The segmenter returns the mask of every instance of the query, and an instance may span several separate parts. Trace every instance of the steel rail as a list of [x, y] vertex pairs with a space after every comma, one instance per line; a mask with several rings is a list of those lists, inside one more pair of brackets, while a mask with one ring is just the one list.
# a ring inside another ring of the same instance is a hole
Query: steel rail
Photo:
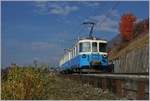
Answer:
[[74, 74], [72, 75], [77, 75], [89, 77], [94, 77], [107, 78], [113, 78], [111, 79], [115, 78], [116, 80], [116, 78], [121, 79], [137, 79], [138, 81], [138, 79], [142, 80], [143, 79], [149, 79], [149, 75], [147, 74], [142, 75], [144, 74], [122, 74], [108, 73], [110, 74], [107, 73], [103, 74], [105, 73], [101, 74]]

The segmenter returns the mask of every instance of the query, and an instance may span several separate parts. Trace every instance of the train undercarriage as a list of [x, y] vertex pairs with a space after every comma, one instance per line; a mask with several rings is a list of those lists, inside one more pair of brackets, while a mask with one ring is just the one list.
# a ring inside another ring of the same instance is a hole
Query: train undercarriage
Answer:
[[95, 65], [88, 67], [90, 66], [86, 66], [79, 68], [73, 68], [64, 70], [59, 73], [67, 74], [78, 73], [82, 74], [85, 73], [83, 74], [96, 73], [109, 73], [107, 72], [111, 73], [114, 72], [114, 66], [115, 65], [111, 64], [107, 66]]

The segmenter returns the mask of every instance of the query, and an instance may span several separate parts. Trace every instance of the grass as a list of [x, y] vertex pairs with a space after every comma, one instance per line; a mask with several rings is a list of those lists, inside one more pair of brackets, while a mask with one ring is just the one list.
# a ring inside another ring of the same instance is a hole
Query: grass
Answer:
[[93, 88], [92, 86], [88, 85], [87, 84], [83, 85], [80, 83], [69, 79], [65, 79], [56, 75], [52, 73], [47, 70], [41, 70], [43, 69], [28, 67], [24, 68], [16, 67], [12, 67], [14, 68], [10, 68], [7, 74], [8, 75], [3, 76], [1, 84], [1, 99], [4, 100], [94, 100], [99, 99], [97, 100], [106, 99], [116, 99], [116, 98], [111, 92], [105, 91], [99, 88]]

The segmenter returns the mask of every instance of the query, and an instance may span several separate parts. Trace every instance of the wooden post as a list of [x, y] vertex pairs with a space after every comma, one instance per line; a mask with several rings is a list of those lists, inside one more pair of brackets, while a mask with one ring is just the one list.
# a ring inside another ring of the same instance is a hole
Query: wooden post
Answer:
[[102, 79], [102, 89], [107, 89], [107, 80], [106, 79]]
[[145, 98], [145, 82], [143, 81], [139, 81], [138, 86], [137, 99], [140, 100], [144, 100]]
[[127, 93], [125, 84], [126, 82], [127, 81], [122, 81], [122, 88], [123, 92], [122, 93], [122, 97], [126, 97]]
[[124, 96], [123, 95], [122, 84], [123, 83], [122, 80], [116, 80], [115, 84], [116, 82], [116, 94], [120, 97]]

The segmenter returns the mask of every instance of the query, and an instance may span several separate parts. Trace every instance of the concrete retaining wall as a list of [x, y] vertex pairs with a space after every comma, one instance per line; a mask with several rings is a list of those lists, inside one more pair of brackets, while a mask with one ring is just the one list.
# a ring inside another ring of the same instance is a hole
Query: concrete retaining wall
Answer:
[[114, 60], [113, 61], [114, 67], [114, 71], [117, 73], [141, 73], [148, 72], [149, 70], [149, 45], [146, 45], [145, 47], [137, 49], [135, 49], [131, 51], [126, 54], [122, 55], [118, 58]]

